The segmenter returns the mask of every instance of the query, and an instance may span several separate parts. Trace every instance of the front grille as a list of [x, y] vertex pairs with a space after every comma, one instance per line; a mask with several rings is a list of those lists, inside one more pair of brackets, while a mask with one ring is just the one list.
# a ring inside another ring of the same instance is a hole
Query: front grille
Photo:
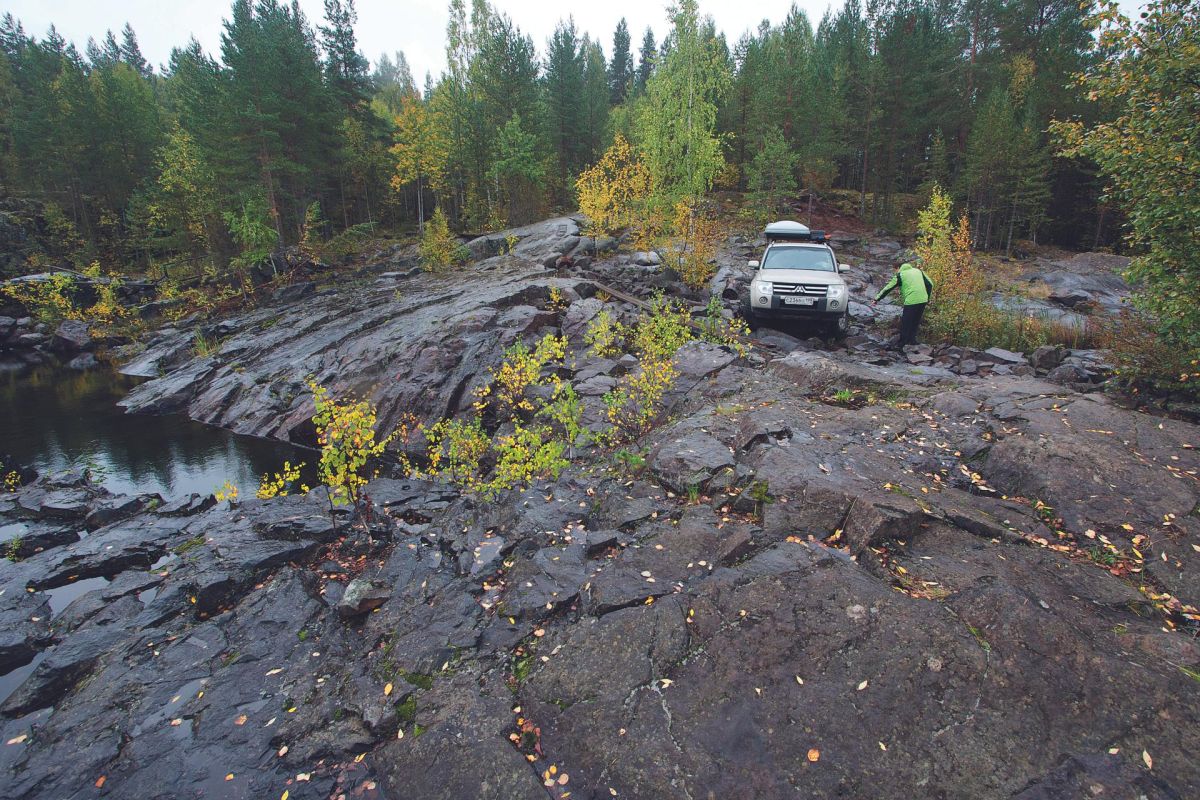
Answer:
[[824, 285], [799, 284], [783, 283], [772, 283], [773, 293], [777, 295], [803, 295], [817, 297], [826, 297], [828, 287]]

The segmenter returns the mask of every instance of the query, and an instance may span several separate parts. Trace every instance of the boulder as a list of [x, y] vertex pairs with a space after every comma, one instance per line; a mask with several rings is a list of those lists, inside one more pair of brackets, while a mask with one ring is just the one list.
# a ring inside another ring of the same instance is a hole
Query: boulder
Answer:
[[351, 580], [337, 605], [338, 613], [345, 619], [349, 619], [369, 612], [382, 606], [391, 597], [391, 589], [381, 583], [363, 578], [356, 578]]
[[648, 267], [654, 267], [662, 264], [662, 260], [658, 253], [654, 251], [637, 251], [631, 255], [631, 262], [639, 266]]
[[97, 367], [99, 363], [94, 354], [89, 352], [85, 352], [76, 356], [68, 362], [67, 367], [72, 370], [83, 371]]
[[1035, 369], [1041, 371], [1048, 371], [1053, 369], [1061, 364], [1066, 355], [1066, 351], [1062, 346], [1048, 345], [1044, 345], [1035, 349], [1030, 357], [1030, 362]]
[[86, 322], [79, 320], [65, 320], [58, 325], [54, 333], [51, 345], [56, 352], [67, 354], [89, 349], [94, 345], [89, 326]]
[[311, 281], [304, 281], [293, 283], [275, 290], [272, 296], [272, 301], [278, 304], [283, 304], [295, 302], [315, 294], [316, 290], [316, 284]]
[[1024, 355], [998, 347], [994, 347], [984, 351], [984, 354], [994, 362], [1001, 364], [1016, 365], [1029, 363]]

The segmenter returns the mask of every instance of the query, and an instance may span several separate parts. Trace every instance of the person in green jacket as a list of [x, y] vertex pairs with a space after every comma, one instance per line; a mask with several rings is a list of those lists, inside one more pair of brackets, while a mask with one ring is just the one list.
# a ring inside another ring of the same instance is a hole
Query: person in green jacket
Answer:
[[872, 303], [873, 306], [895, 289], [899, 288], [903, 306], [898, 347], [902, 349], [906, 345], [916, 344], [916, 335], [926, 306], [932, 295], [933, 285], [928, 276], [914, 264], [906, 262], [901, 265], [898, 271], [877, 295]]

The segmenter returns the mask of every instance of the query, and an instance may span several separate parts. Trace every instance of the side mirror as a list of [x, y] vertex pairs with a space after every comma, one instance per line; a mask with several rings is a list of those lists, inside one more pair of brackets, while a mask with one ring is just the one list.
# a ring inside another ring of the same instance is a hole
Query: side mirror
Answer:
[[851, 271], [850, 265], [839, 263], [838, 266], [838, 272], [843, 273]]
[[749, 268], [757, 268], [760, 266], [760, 262], [756, 260], [751, 260], [746, 263]]

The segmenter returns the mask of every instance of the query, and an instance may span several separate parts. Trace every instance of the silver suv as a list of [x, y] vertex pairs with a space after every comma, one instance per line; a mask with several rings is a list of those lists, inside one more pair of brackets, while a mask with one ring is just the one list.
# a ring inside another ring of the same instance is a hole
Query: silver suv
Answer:
[[780, 221], [769, 224], [764, 231], [768, 244], [760, 261], [749, 261], [748, 266], [756, 270], [742, 304], [743, 314], [751, 328], [768, 319], [791, 319], [816, 321], [830, 334], [839, 337], [845, 336], [848, 326], [849, 290], [842, 274], [849, 269], [845, 264], [839, 264], [822, 231], [812, 231], [806, 226], [794, 221]]

